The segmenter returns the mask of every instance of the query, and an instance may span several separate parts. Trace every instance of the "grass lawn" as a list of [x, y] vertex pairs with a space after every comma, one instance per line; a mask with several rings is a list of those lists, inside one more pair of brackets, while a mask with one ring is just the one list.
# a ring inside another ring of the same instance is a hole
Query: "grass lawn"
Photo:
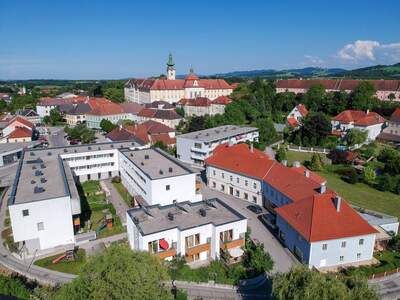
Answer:
[[129, 206], [127, 207], [132, 207], [131, 198], [132, 198], [128, 191], [126, 189], [121, 182], [117, 183], [118, 182], [114, 182], [112, 183], [122, 198], [126, 203]]
[[[291, 165], [292, 165], [294, 161], [298, 161], [302, 164], [304, 164], [304, 161], [311, 161], [311, 156], [312, 158], [313, 153], [302, 152], [292, 151], [287, 151], [287, 156], [288, 164]], [[325, 154], [320, 154], [321, 157], [324, 162], [328, 161]]]
[[100, 184], [99, 181], [87, 181], [83, 183], [82, 182], [82, 187], [85, 194], [89, 194], [94, 193], [101, 190]]
[[375, 189], [363, 183], [350, 184], [342, 180], [339, 175], [331, 172], [323, 171], [318, 173], [326, 178], [328, 187], [334, 190], [352, 204], [368, 209], [373, 210], [395, 216], [400, 218], [400, 196], [390, 192], [383, 192]]
[[79, 274], [83, 266], [86, 262], [86, 255], [85, 250], [81, 249], [79, 249], [76, 254], [78, 255], [74, 261], [62, 261], [57, 264], [53, 264], [52, 261], [57, 258], [61, 256], [61, 254], [56, 255], [38, 260], [33, 263], [38, 266], [56, 271], [73, 274]]

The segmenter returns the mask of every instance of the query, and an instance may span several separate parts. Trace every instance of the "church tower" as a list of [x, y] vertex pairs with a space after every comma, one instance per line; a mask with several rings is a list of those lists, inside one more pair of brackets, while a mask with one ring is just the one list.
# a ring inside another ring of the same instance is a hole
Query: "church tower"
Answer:
[[174, 69], [174, 64], [171, 52], [169, 55], [169, 58], [167, 64], [167, 79], [170, 80], [175, 80], [176, 72], [175, 67]]

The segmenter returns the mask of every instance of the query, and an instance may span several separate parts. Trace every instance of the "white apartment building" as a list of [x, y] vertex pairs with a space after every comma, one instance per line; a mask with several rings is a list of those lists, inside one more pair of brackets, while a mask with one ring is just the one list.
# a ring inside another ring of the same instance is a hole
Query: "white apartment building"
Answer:
[[144, 208], [138, 208], [130, 209], [127, 213], [127, 228], [129, 245], [133, 249], [147, 251], [158, 256], [162, 259], [170, 260], [178, 254], [184, 256], [188, 263], [219, 258], [222, 249], [228, 251], [233, 258], [239, 258], [243, 253], [242, 247], [245, 243], [245, 233], [247, 229], [247, 219], [239, 213], [216, 198], [197, 202], [184, 202], [163, 206], [151, 206]]
[[236, 144], [242, 142], [257, 142], [259, 135], [258, 129], [254, 127], [249, 127], [234, 125], [226, 125], [217, 127], [189, 133], [176, 136], [177, 142], [177, 157], [184, 162], [200, 165], [204, 164], [205, 159], [212, 155], [213, 151], [218, 145], [226, 143], [231, 144]]
[[191, 201], [197, 201], [201, 200], [201, 195], [196, 193], [196, 174], [172, 157], [158, 149], [145, 149], [137, 151], [125, 150], [120, 151], [120, 171], [122, 183], [132, 195], [141, 197], [144, 205], [155, 205], [153, 204], [168, 205], [176, 202]]

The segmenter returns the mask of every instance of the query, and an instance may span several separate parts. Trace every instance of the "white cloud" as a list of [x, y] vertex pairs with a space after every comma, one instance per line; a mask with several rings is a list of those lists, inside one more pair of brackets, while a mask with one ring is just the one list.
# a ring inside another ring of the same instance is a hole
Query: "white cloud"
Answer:
[[367, 40], [358, 40], [353, 43], [346, 45], [337, 52], [337, 57], [344, 61], [357, 63], [364, 62], [373, 62], [377, 61], [379, 63], [394, 63], [400, 61], [400, 43], [381, 44], [377, 41]]
[[304, 55], [305, 61], [304, 65], [321, 66], [325, 65], [325, 61], [319, 57], [318, 56], [308, 55]]

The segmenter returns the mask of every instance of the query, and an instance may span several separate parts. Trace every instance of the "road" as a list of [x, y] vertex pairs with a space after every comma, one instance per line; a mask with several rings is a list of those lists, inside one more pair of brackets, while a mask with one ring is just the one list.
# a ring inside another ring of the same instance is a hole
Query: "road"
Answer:
[[246, 208], [251, 203], [220, 192], [219, 191], [215, 191], [204, 185], [201, 191], [205, 199], [213, 198], [217, 197], [231, 207], [235, 209], [243, 215], [248, 218], [248, 225], [251, 229], [251, 237], [256, 240], [264, 244], [265, 251], [269, 253], [274, 261], [273, 273], [278, 272], [287, 272], [295, 265], [299, 263], [295, 257], [290, 253], [288, 249], [283, 247], [282, 245], [268, 229], [257, 219], [257, 215]]
[[48, 137], [49, 147], [60, 147], [64, 146], [69, 145], [68, 141], [64, 137], [66, 133], [65, 134], [64, 128], [60, 127], [49, 127], [49, 135]]

